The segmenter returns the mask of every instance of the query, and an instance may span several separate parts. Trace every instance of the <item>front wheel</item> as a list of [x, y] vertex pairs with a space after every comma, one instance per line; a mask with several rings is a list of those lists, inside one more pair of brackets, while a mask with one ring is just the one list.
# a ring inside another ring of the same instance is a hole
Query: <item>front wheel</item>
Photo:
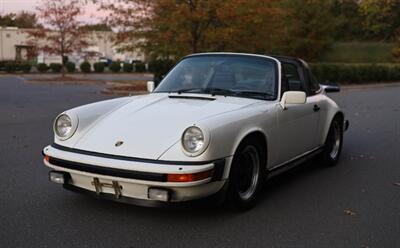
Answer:
[[242, 142], [235, 154], [233, 160], [229, 179], [228, 198], [229, 203], [235, 208], [242, 211], [250, 209], [254, 205], [256, 200], [265, 175], [266, 156], [265, 155], [266, 151], [261, 144], [255, 139], [250, 138]]
[[343, 142], [343, 123], [340, 118], [336, 117], [335, 117], [332, 122], [326, 140], [323, 151], [321, 155], [321, 160], [325, 165], [332, 166], [336, 165], [339, 159], [341, 153]]

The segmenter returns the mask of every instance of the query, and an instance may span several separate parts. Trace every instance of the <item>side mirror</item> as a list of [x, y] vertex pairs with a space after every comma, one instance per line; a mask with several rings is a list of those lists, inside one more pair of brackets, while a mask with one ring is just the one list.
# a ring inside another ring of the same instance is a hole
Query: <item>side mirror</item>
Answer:
[[288, 91], [283, 94], [280, 104], [284, 110], [286, 110], [288, 104], [304, 104], [306, 101], [306, 93], [302, 91]]
[[324, 91], [328, 93], [333, 92], [340, 92], [340, 87], [338, 83], [334, 82], [327, 82], [323, 84], [320, 84], [320, 85], [324, 90]]
[[148, 81], [147, 84], [147, 91], [150, 93], [154, 91], [155, 85], [154, 81]]

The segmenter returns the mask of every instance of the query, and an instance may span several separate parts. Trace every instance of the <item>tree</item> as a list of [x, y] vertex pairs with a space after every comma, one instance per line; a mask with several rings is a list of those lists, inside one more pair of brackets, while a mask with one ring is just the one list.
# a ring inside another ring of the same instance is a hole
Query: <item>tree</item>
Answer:
[[91, 31], [112, 31], [111, 27], [104, 23], [99, 23], [97, 24], [86, 24], [82, 26], [83, 31], [84, 30]]
[[364, 27], [368, 33], [369, 37], [379, 40], [389, 40], [394, 38], [396, 31], [400, 26], [400, 1], [396, 0], [364, 0], [360, 2], [360, 11], [364, 18], [364, 22], [363, 23]]
[[15, 18], [15, 26], [19, 27], [20, 28], [37, 28], [42, 26], [38, 23], [38, 21], [37, 14], [25, 11], [22, 11], [18, 13]]
[[[111, 13], [108, 19], [109, 23], [119, 31], [115, 41], [121, 45], [122, 50], [132, 50], [139, 47], [146, 53], [159, 58], [179, 57], [186, 54], [204, 51], [224, 50], [257, 51], [262, 52], [271, 46], [270, 38], [278, 33], [278, 29], [274, 30], [270, 27], [276, 26], [278, 18], [276, 18], [278, 11], [273, 5], [278, 0], [221, 0], [217, 1], [211, 0], [121, 0], [117, 2], [110, 1], [102, 6]], [[132, 40], [138, 41], [133, 44]]]
[[334, 39], [339, 41], [360, 40], [365, 37], [365, 31], [363, 25], [363, 17], [360, 12], [359, 4], [359, 0], [334, 0], [333, 2], [332, 13], [336, 20], [337, 21], [336, 26], [334, 33]]
[[90, 45], [87, 36], [87, 32], [81, 28], [81, 22], [77, 20], [82, 13], [82, 6], [80, 0], [66, 0], [62, 1], [54, 0], [42, 0], [41, 6], [37, 7], [39, 20], [40, 19], [45, 26], [34, 30], [27, 31], [29, 38], [29, 43], [35, 46], [39, 50], [49, 54], [60, 55], [63, 67], [62, 73], [64, 77], [65, 57], [74, 52], [79, 52]]
[[286, 14], [285, 10], [278, 5], [279, 1], [271, 0], [232, 0], [230, 1], [224, 1], [222, 6], [217, 11], [218, 20], [214, 33], [211, 33], [210, 41], [214, 44], [213, 49], [221, 51], [231, 51], [255, 53], [272, 53], [276, 52], [277, 46], [281, 41], [284, 34], [282, 25], [282, 21]]
[[35, 28], [40, 26], [40, 24], [38, 24], [38, 20], [36, 14], [34, 13], [29, 12], [25, 11], [22, 11], [18, 13], [10, 13], [3, 16], [0, 16], [0, 26], [9, 26], [21, 28]]
[[[202, 50], [205, 40], [205, 34], [209, 31], [210, 25], [215, 16], [215, 9], [220, 1], [190, 0], [159, 0], [155, 1], [143, 0], [122, 0], [117, 2], [111, 1], [103, 4], [103, 8], [110, 12], [108, 23], [119, 31], [116, 37], [116, 43], [120, 44], [120, 48], [124, 50], [133, 50], [139, 47], [144, 51], [154, 56], [167, 57], [171, 55], [181, 55]], [[133, 44], [132, 40], [138, 41]]]
[[392, 50], [392, 55], [394, 59], [394, 61], [399, 62], [400, 62], [400, 29], [399, 27], [396, 31], [395, 45], [393, 49]]
[[282, 3], [287, 12], [284, 28], [285, 30], [284, 40], [280, 49], [284, 53], [289, 55], [303, 58], [311, 61], [316, 59], [325, 51], [329, 49], [333, 41], [333, 36], [336, 24], [335, 18], [333, 17], [332, 10], [332, 0], [284, 0]]
[[2, 16], [0, 14], [0, 26], [4, 27], [9, 26], [15, 26], [15, 18], [16, 14], [14, 13], [10, 13]]

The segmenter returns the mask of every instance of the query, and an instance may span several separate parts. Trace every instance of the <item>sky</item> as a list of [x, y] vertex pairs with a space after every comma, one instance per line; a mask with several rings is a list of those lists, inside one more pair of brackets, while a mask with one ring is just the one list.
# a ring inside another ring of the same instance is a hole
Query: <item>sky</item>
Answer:
[[[35, 7], [39, 4], [41, 0], [0, 0], [0, 14], [3, 14], [11, 12], [28, 11], [34, 12], [35, 11]], [[98, 22], [99, 18], [104, 17], [104, 14], [100, 11], [97, 10], [97, 6], [93, 4], [88, 4], [85, 11], [85, 15], [81, 18], [81, 20], [89, 23], [93, 23]]]

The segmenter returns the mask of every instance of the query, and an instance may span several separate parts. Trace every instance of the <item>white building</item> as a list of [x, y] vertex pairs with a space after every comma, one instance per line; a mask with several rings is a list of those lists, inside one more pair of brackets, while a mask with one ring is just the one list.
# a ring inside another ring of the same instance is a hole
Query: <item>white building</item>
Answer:
[[[28, 51], [33, 48], [27, 44], [28, 36], [27, 33], [28, 29], [21, 29], [13, 27], [0, 27], [0, 61], [24, 61], [28, 59]], [[118, 53], [117, 48], [113, 43], [112, 40], [114, 33], [110, 31], [92, 31], [89, 39], [92, 45], [86, 49], [86, 52], [95, 52], [96, 56], [91, 60], [96, 60], [98, 56], [113, 60], [139, 60], [144, 61], [144, 56], [138, 52]], [[53, 63], [61, 63], [59, 56], [50, 55], [41, 53], [37, 58], [38, 62]], [[70, 56], [74, 63], [78, 63], [82, 61], [85, 53], [80, 54], [74, 54]]]

